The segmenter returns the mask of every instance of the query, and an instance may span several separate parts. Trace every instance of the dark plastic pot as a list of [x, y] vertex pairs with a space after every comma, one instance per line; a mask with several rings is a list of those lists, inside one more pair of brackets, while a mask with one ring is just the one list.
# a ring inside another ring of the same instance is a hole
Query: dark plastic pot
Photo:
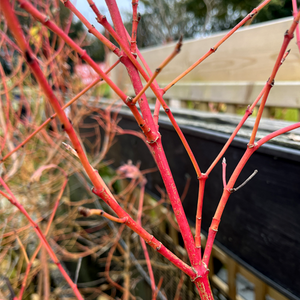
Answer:
[[[249, 270], [290, 299], [300, 299], [300, 282], [299, 275], [300, 259], [299, 255], [300, 243], [300, 153], [298, 143], [290, 141], [286, 135], [272, 144], [267, 144], [260, 148], [250, 159], [235, 185], [241, 184], [256, 169], [260, 172], [241, 189], [231, 195], [225, 210], [216, 239], [219, 247]], [[183, 123], [181, 127], [190, 145], [202, 171], [206, 170], [219, 152], [229, 136], [228, 132], [232, 131], [239, 117], [180, 111], [173, 115]], [[191, 184], [187, 195], [184, 201], [184, 208], [191, 223], [194, 224], [197, 204], [198, 182], [194, 169], [175, 131], [168, 121], [160, 121], [160, 130], [165, 150], [179, 193], [183, 192], [187, 176], [191, 176]], [[116, 168], [130, 159], [135, 163], [141, 160], [141, 169], [153, 168], [155, 164], [151, 155], [144, 143], [137, 137], [130, 135], [122, 135], [117, 137], [117, 141], [110, 150], [107, 158], [113, 160]], [[204, 204], [202, 227], [203, 233], [207, 232], [214, 213], [223, 190], [221, 174], [221, 162], [219, 162], [207, 180]], [[228, 179], [245, 150], [248, 142], [247, 136], [250, 131], [245, 127], [240, 134], [246, 137], [237, 137], [226, 153]], [[156, 185], [164, 187], [159, 172], [155, 172], [147, 175], [147, 191], [159, 197]], [[127, 129], [139, 130], [135, 121], [125, 110], [119, 114], [122, 118], [119, 124], [122, 128]], [[264, 121], [260, 134], [264, 134], [286, 124], [284, 122]], [[92, 118], [87, 118], [84, 122], [93, 122]]]

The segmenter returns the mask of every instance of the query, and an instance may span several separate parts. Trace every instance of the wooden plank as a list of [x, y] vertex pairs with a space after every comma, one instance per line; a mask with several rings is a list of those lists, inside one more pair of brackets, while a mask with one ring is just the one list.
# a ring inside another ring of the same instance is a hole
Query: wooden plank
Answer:
[[[228, 287], [218, 276], [214, 275], [213, 274], [212, 279], [213, 283], [221, 290], [226, 294], [228, 295]], [[245, 300], [244, 298], [239, 295], [235, 295], [237, 296], [234, 298], [230, 298], [233, 300]]]
[[194, 102], [195, 109], [197, 109], [203, 111], [209, 111], [209, 109], [208, 102], [196, 102], [195, 104]]
[[226, 294], [228, 295], [228, 288], [227, 284], [222, 281], [217, 275], [213, 275], [211, 278], [211, 279], [216, 286], [222, 291]]
[[[204, 103], [205, 110], [208, 110], [207, 102], [220, 103], [224, 103], [228, 105], [245, 105], [243, 106], [251, 105], [257, 97], [264, 86], [266, 82], [197, 82], [199, 83], [191, 82], [186, 83], [178, 83], [164, 95], [165, 101], [170, 100], [170, 107], [173, 98], [178, 101], [182, 101], [190, 100], [195, 102]], [[269, 95], [266, 107], [300, 108], [300, 81], [289, 82], [285, 82], [276, 82]], [[153, 97], [152, 91], [148, 89], [145, 94], [149, 97]], [[131, 95], [135, 94], [133, 90], [128, 84], [128, 93]]]
[[266, 292], [266, 284], [263, 282], [259, 280], [255, 282], [255, 300], [265, 300]]
[[213, 246], [212, 253], [212, 255], [218, 259], [224, 264], [228, 263], [227, 262], [228, 256], [221, 250], [217, 246]]
[[[265, 82], [205, 82], [192, 83], [177, 84], [164, 95], [165, 100], [175, 98], [181, 100], [190, 100], [202, 102], [213, 102], [217, 103], [221, 102], [229, 104], [251, 105], [265, 85]], [[277, 82], [271, 91], [266, 106], [277, 107], [300, 107], [300, 81], [296, 81], [294, 82]], [[152, 91], [148, 90], [145, 95], [151, 95]]]
[[232, 258], [228, 257], [227, 263], [228, 277], [228, 296], [232, 299], [236, 299], [236, 276], [237, 264]]
[[266, 292], [266, 294], [270, 296], [272, 298], [278, 300], [287, 300], [289, 299], [278, 292], [274, 289], [268, 286]]
[[[291, 26], [292, 16], [275, 21], [261, 23], [257, 25], [250, 25], [239, 30], [232, 36], [211, 56], [174, 86], [164, 95], [164, 99], [190, 100], [202, 102], [222, 102], [228, 104], [236, 104], [247, 105], [253, 102], [269, 77], [283, 40], [283, 33]], [[281, 67], [267, 102], [267, 107], [291, 107], [300, 108], [300, 54], [296, 44], [292, 41], [289, 46], [291, 52]], [[163, 88], [196, 61], [224, 36], [227, 32], [220, 32], [205, 38], [196, 39], [185, 41], [181, 52], [162, 72], [156, 79]], [[152, 71], [163, 61], [167, 54], [172, 52], [175, 43], [147, 49], [141, 51]], [[111, 73], [112, 80], [127, 93], [133, 94], [132, 88], [126, 86], [130, 81], [124, 67], [120, 64]], [[146, 92], [147, 96], [153, 97], [153, 92], [150, 89]], [[116, 58], [111, 55], [110, 62], [114, 62]], [[208, 110], [205, 103], [204, 108], [200, 110]]]
[[238, 267], [238, 272], [248, 280], [253, 283], [255, 287], [254, 290], [255, 296], [255, 300], [265, 300], [266, 291], [266, 287], [267, 287], [265, 283], [257, 277], [255, 276], [250, 272], [241, 266]]
[[[183, 81], [240, 81], [247, 80], [266, 81], [269, 77], [282, 43], [285, 31], [289, 28], [292, 22], [292, 17], [275, 21], [262, 23], [242, 28], [234, 34], [212, 55], [201, 64], [201, 67], [196, 68], [183, 79]], [[180, 54], [173, 59], [164, 69], [158, 77], [158, 82], [166, 82], [180, 74], [195, 62], [220, 40], [227, 32], [220, 32], [205, 38], [196, 39], [183, 42], [183, 46]], [[290, 43], [291, 51], [290, 55], [282, 66], [278, 75], [277, 80], [291, 81], [300, 79], [300, 71], [299, 67], [300, 59], [300, 55], [296, 43]], [[151, 69], [154, 70], [164, 60], [167, 55], [173, 51], [175, 43], [161, 47], [157, 47], [143, 50], [142, 53]]]
[[[292, 16], [274, 21], [247, 26], [240, 29], [235, 33], [213, 54], [195, 69], [182, 79], [182, 82], [209, 81], [266, 81], [269, 77], [282, 43], [284, 33], [290, 26], [292, 22]], [[194, 63], [221, 39], [226, 33], [226, 31], [214, 34], [208, 37], [184, 41], [181, 52], [166, 66], [157, 79], [159, 83], [169, 82], [180, 74]], [[291, 52], [278, 73], [277, 80], [282, 81], [292, 81], [299, 80], [300, 76], [300, 55], [295, 42], [291, 42], [289, 45]], [[171, 43], [167, 45], [145, 49], [141, 51], [151, 70], [155, 70], [166, 57], [174, 49], [175, 43]], [[112, 73], [112, 77], [116, 79], [121, 76], [120, 70], [124, 71], [123, 66], [118, 66]], [[111, 62], [117, 58], [110, 58]]]
[[237, 272], [241, 274], [243, 276], [248, 280], [253, 283], [254, 283], [258, 280], [256, 276], [254, 275], [246, 269], [240, 265], [238, 265], [237, 270]]

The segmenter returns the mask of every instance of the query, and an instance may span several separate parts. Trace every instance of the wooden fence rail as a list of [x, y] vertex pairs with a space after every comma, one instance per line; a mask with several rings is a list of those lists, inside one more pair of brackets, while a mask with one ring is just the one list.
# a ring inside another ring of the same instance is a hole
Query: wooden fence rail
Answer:
[[[288, 300], [288, 298], [283, 295], [244, 267], [224, 252], [218, 246], [214, 245], [208, 267], [210, 271], [209, 276], [213, 285], [217, 287], [219, 291], [228, 298], [232, 300], [244, 300], [247, 294], [251, 298], [255, 300], [266, 300], [270, 299], [279, 300]], [[161, 214], [163, 222], [160, 223], [160, 230], [165, 233], [166, 232], [165, 228], [168, 227], [168, 233], [174, 245], [180, 249], [177, 230], [169, 224], [165, 216], [169, 213], [166, 208], [160, 206], [157, 210], [158, 214]], [[226, 275], [221, 277], [219, 274], [220, 266], [218, 266], [216, 271], [215, 265], [216, 259], [221, 262], [225, 271]], [[244, 290], [239, 291], [241, 276], [244, 280], [249, 289], [249, 291], [244, 291], [247, 287], [244, 287]], [[202, 234], [201, 235], [201, 245], [204, 250], [207, 238]], [[147, 196], [147, 201], [152, 202], [151, 197]], [[181, 248], [180, 252], [185, 252], [185, 250]], [[174, 220], [173, 213], [172, 216]]]
[[[212, 255], [209, 265], [210, 273], [210, 280], [225, 294], [232, 300], [243, 300], [244, 298], [238, 292], [237, 281], [237, 276], [242, 276], [250, 283], [254, 286], [252, 291], [254, 300], [264, 300], [268, 299], [283, 300], [289, 300], [285, 296], [280, 293], [260, 279], [248, 270], [236, 262], [236, 261], [226, 254], [218, 247], [215, 245], [213, 246]], [[227, 282], [224, 282], [214, 271], [214, 263], [213, 257], [221, 261], [227, 271]], [[206, 242], [206, 237], [203, 235], [201, 239], [202, 243], [203, 248]]]
[[[225, 113], [235, 113], [240, 106], [246, 106], [254, 101], [268, 79], [281, 46], [284, 34], [291, 24], [291, 17], [244, 27], [238, 31], [231, 37], [211, 56], [170, 89], [164, 96], [170, 106], [185, 107], [202, 110], [210, 110], [209, 103], [226, 103]], [[294, 39], [289, 46], [291, 52], [280, 69], [273, 88], [270, 94], [264, 116], [270, 117], [270, 108], [276, 107], [300, 109], [300, 54]], [[159, 85], [163, 87], [175, 78], [196, 61], [222, 38], [226, 34], [222, 32], [203, 38], [184, 41], [181, 53], [165, 68], [157, 78]], [[155, 69], [173, 49], [176, 44], [172, 43], [164, 46], [150, 48], [141, 51], [151, 70]], [[133, 90], [130, 88], [129, 79], [123, 66], [119, 65], [112, 73], [112, 79], [120, 85], [129, 94], [133, 94]], [[150, 88], [146, 93], [148, 97], [155, 98]], [[111, 57], [111, 62], [115, 59]]]

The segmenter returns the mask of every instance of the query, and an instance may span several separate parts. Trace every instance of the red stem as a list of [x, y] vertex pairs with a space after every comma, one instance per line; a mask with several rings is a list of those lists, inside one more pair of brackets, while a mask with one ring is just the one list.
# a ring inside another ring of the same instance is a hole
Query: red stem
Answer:
[[179, 41], [176, 45], [174, 50], [160, 65], [154, 72], [154, 73], [146, 84], [142, 89], [135, 97], [132, 101], [132, 104], [135, 104], [149, 87], [158, 75], [167, 64], [180, 52], [180, 49], [182, 45], [182, 39], [181, 37]]
[[[112, 82], [112, 81], [101, 69], [91, 58], [86, 52], [86, 51], [81, 48], [61, 29], [46, 16], [41, 13], [32, 5], [28, 2], [23, 0], [18, 0], [20, 7], [27, 11], [31, 15], [45, 26], [62, 38], [71, 48], [79, 54], [81, 58], [87, 62], [100, 76], [100, 77], [104, 79], [120, 98], [125, 102], [127, 97], [116, 84]], [[25, 51], [20, 45], [21, 51]]]
[[[17, 0], [20, 2], [20, 6], [33, 16], [44, 25], [48, 27], [52, 31], [58, 35], [63, 39], [64, 39], [67, 44], [80, 55], [82, 59], [86, 61], [108, 84], [116, 93], [123, 101], [129, 108], [134, 116], [143, 132], [146, 136], [149, 142], [156, 140], [157, 134], [150, 130], [148, 125], [147, 120], [144, 121], [137, 108], [128, 104], [128, 98], [116, 84], [112, 82], [112, 81], [91, 58], [91, 57], [87, 55], [86, 51], [81, 48], [55, 24], [49, 20], [50, 19], [42, 14], [33, 6], [29, 3], [23, 0]], [[143, 108], [142, 111], [143, 114]]]
[[214, 300], [214, 298], [211, 289], [208, 277], [208, 272], [210, 271], [206, 268], [203, 276], [196, 279], [195, 282], [194, 282], [199, 293], [201, 300]]
[[197, 209], [196, 218], [195, 239], [195, 243], [197, 249], [198, 247], [200, 258], [201, 256], [201, 226], [202, 216], [203, 204], [205, 185], [206, 181], [208, 177], [206, 174], [201, 174], [200, 178], [199, 179], [199, 189], [198, 196]]
[[[252, 104], [251, 106], [247, 108], [245, 113], [243, 117], [226, 143], [218, 155], [205, 173], [208, 176], [212, 170], [216, 165], [220, 159], [224, 154], [237, 134], [240, 129], [248, 118], [253, 112], [253, 110], [263, 95], [268, 85], [268, 83], [266, 83], [266, 84], [256, 99]], [[284, 58], [288, 55], [288, 52], [285, 53]]]
[[125, 50], [125, 49], [129, 51], [130, 49], [129, 45], [127, 42], [127, 37], [126, 32], [127, 32], [124, 25], [122, 21], [121, 15], [117, 4], [115, 0], [105, 0], [107, 7], [108, 8], [113, 22], [115, 27], [116, 31], [117, 34], [124, 44], [122, 45], [122, 49]]
[[[142, 70], [141, 66], [136, 60], [134, 56], [130, 52], [129, 47], [127, 41], [127, 32], [123, 24], [116, 2], [114, 0], [106, 1], [109, 10], [115, 27], [117, 32], [111, 31], [109, 26], [105, 26], [120, 45], [125, 53], [121, 60], [121, 61], [125, 66], [127, 70], [134, 87], [136, 94], [140, 92], [143, 87], [137, 69]], [[150, 131], [148, 132], [152, 134], [152, 138], [148, 139], [148, 143], [152, 143], [159, 138], [159, 133], [157, 133], [152, 117], [148, 102], [145, 94], [143, 94], [139, 102], [140, 109], [142, 114], [145, 121], [145, 125], [149, 126]], [[146, 74], [147, 82], [149, 79]], [[133, 107], [130, 104], [129, 107]], [[128, 56], [130, 59], [129, 61]]]
[[[155, 159], [163, 180], [172, 205], [180, 230], [191, 262], [193, 266], [198, 266], [200, 263], [198, 252], [195, 248], [194, 240], [184, 211], [180, 199], [178, 192], [162, 146], [160, 136], [157, 136], [156, 140], [150, 141], [150, 145], [154, 154]], [[136, 93], [137, 95], [143, 88], [139, 75], [135, 67], [128, 58], [125, 57], [120, 59], [126, 67]], [[115, 1], [113, 0], [108, 3], [107, 4], [111, 14], [112, 19], [118, 34], [127, 41], [126, 35], [124, 32], [124, 27]], [[145, 119], [146, 124], [149, 124], [150, 129], [155, 132], [156, 128], [151, 113], [146, 96], [143, 94], [139, 102], [142, 113]], [[158, 93], [157, 89], [154, 90]]]
[[259, 147], [270, 140], [277, 136], [281, 135], [285, 133], [300, 127], [300, 122], [294, 124], [278, 130], [274, 132], [269, 134], [261, 139], [256, 143], [257, 147]]
[[[154, 122], [157, 127], [157, 131], [158, 129], [158, 121], [159, 117], [160, 105], [161, 105], [158, 99], [156, 99], [154, 112], [153, 117]], [[143, 65], [146, 69], [150, 77], [154, 76], [153, 75], [147, 63], [144, 58], [141, 54], [138, 48], [136, 46], [136, 51], [139, 58]], [[153, 83], [155, 88], [157, 88], [161, 96], [162, 97], [164, 93], [162, 89], [160, 89], [158, 84], [156, 80], [154, 80]], [[127, 37], [129, 40], [129, 35], [127, 32]]]
[[[201, 175], [200, 169], [194, 156], [181, 130], [175, 120], [169, 108], [162, 97], [162, 93], [157, 87], [156, 81], [150, 85], [151, 88], [163, 107], [176, 131], [180, 138], [192, 162], [198, 177]], [[99, 12], [94, 3], [92, 7], [97, 16], [99, 22], [106, 28], [121, 47], [131, 62], [137, 69], [141, 74], [146, 81], [149, 82], [149, 77], [128, 49], [127, 45], [116, 33], [111, 27], [107, 21]], [[139, 83], [138, 90], [134, 84], [134, 86], [137, 95], [142, 88], [139, 77], [136, 73], [135, 78], [132, 75], [133, 69], [135, 73], [136, 72], [133, 68], [129, 63], [128, 59], [122, 57], [122, 62], [127, 68], [129, 74], [133, 83]], [[118, 24], [123, 22], [120, 17], [118, 19], [119, 15], [112, 14], [117, 9], [112, 9], [111, 14], [114, 23], [116, 28], [123, 28], [123, 24], [119, 26]], [[139, 103], [141, 107], [142, 113], [148, 112], [150, 110], [145, 107], [149, 107], [147, 101], [142, 100], [147, 98], [144, 93]], [[157, 125], [158, 124], [153, 122], [152, 118], [148, 114], [147, 116], [143, 115], [146, 122], [152, 120], [153, 124]], [[157, 126], [154, 127], [149, 124], [150, 128], [156, 129]], [[113, 1], [111, 4], [113, 6], [117, 4]], [[89, 3], [93, 3], [92, 0], [88, 0]], [[157, 109], [160, 107], [157, 105]], [[114, 21], [115, 17], [117, 20]], [[152, 74], [149, 72], [150, 76]]]
[[[296, 42], [300, 53], [300, 28], [298, 23], [298, 26], [296, 28], [296, 36], [297, 42]], [[293, 15], [295, 19], [296, 18], [298, 10], [297, 5], [297, 0], [292, 0], [293, 11]]]
[[130, 44], [131, 42], [131, 51], [134, 55], [136, 53], [136, 49], [137, 47], [136, 43], [137, 35], [137, 29], [140, 18], [140, 17], [137, 12], [138, 4], [138, 0], [132, 0], [132, 6], [133, 14], [132, 19], [133, 17], [132, 24], [132, 34]]
[[64, 3], [65, 7], [69, 8], [82, 22], [88, 29], [88, 32], [91, 33], [97, 38], [106, 46], [119, 57], [121, 56], [121, 53], [119, 48], [118, 48], [111, 42], [105, 37], [92, 25], [88, 22], [88, 21], [76, 8], [69, 0], [65, 0]]
[[257, 148], [257, 146], [253, 146], [252, 148], [247, 148], [246, 152], [245, 153], [236, 167], [227, 184], [226, 188], [224, 190], [218, 206], [217, 208], [210, 227], [207, 241], [203, 258], [203, 261], [207, 266], [208, 264], [215, 237], [218, 230], [218, 228], [221, 218], [223, 212], [226, 204], [231, 193], [231, 189], [233, 188], [236, 181], [239, 175], [243, 169], [246, 163], [250, 157]]

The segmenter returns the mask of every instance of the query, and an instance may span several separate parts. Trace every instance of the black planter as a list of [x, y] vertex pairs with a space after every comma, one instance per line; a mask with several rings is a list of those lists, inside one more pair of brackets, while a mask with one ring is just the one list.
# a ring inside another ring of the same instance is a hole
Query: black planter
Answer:
[[[300, 279], [299, 274], [300, 260], [299, 256], [300, 242], [300, 153], [298, 144], [289, 140], [286, 135], [274, 143], [267, 144], [254, 153], [242, 172], [236, 184], [241, 184], [256, 169], [260, 172], [241, 189], [231, 195], [225, 210], [216, 239], [219, 247], [270, 285], [291, 299], [300, 299]], [[219, 152], [229, 136], [228, 132], [232, 131], [236, 122], [241, 117], [230, 117], [199, 113], [186, 113], [180, 109], [174, 116], [184, 123], [191, 123], [181, 127], [203, 172], [206, 170]], [[160, 121], [160, 130], [164, 147], [179, 193], [182, 193], [186, 183], [187, 174], [192, 178], [190, 187], [184, 202], [184, 208], [191, 223], [194, 223], [197, 204], [198, 181], [192, 165], [175, 131], [168, 121]], [[141, 160], [141, 170], [156, 166], [153, 159], [143, 141], [133, 135], [122, 135], [117, 137], [117, 141], [110, 150], [107, 159], [114, 159], [114, 166], [117, 167], [131, 159], [135, 163]], [[223, 190], [221, 174], [221, 160], [208, 178], [205, 192], [202, 227], [203, 233], [207, 232], [214, 213]], [[237, 137], [225, 154], [227, 162], [227, 180], [245, 151], [248, 141], [245, 137], [250, 133], [247, 124], [241, 133], [244, 137]], [[147, 188], [150, 193], [159, 196], [156, 185], [163, 187], [162, 179], [158, 171], [147, 175]], [[122, 118], [119, 124], [122, 128], [127, 129], [139, 130], [135, 120], [125, 111], [119, 114]], [[265, 121], [263, 127], [262, 135], [283, 125], [275, 122]], [[84, 122], [93, 122], [94, 120], [87, 118]]]

